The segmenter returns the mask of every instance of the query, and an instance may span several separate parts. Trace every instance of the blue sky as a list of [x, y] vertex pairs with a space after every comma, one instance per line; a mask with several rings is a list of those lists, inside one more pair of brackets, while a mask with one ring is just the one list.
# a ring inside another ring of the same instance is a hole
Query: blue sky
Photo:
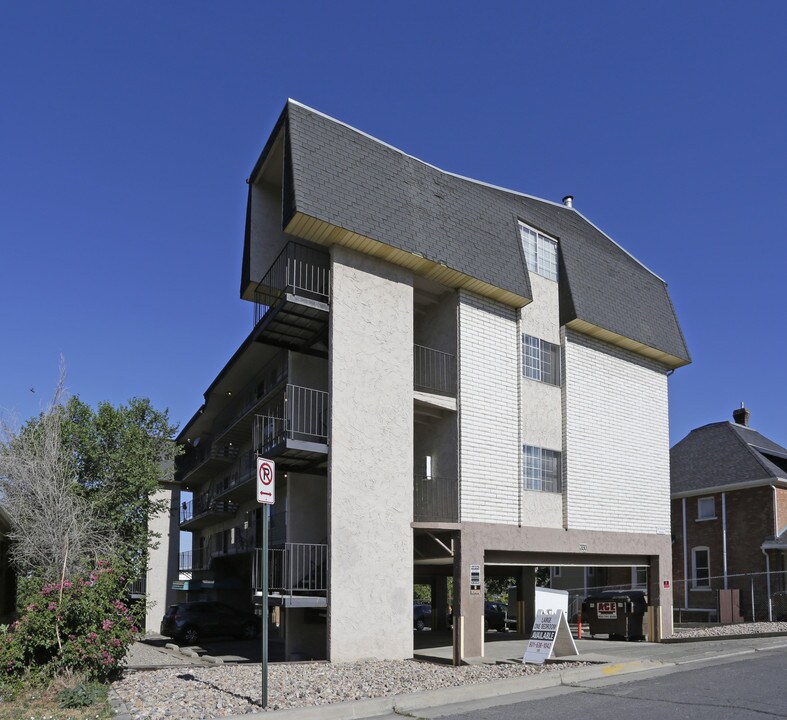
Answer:
[[752, 426], [786, 445], [784, 380], [783, 283], [787, 252], [781, 212], [786, 194], [787, 45], [783, 41], [787, 4], [683, 2], [367, 2], [8, 2], [0, 6], [0, 307], [0, 406], [24, 418], [36, 412], [54, 388], [59, 354], [66, 356], [69, 389], [91, 403], [147, 395], [182, 425], [199, 406], [202, 392], [251, 328], [252, 307], [238, 298], [247, 176], [287, 97], [293, 97], [444, 169], [553, 200], [573, 193], [577, 209], [667, 281], [695, 363], [670, 378], [672, 442], [696, 426], [725, 419], [742, 400], [752, 411]]

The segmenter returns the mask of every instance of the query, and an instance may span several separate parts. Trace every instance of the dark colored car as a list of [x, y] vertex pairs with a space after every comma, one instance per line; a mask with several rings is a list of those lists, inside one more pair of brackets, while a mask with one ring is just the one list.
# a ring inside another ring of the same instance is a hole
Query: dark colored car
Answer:
[[432, 611], [431, 605], [425, 604], [414, 604], [414, 615], [413, 620], [415, 629], [419, 631], [424, 630], [427, 625], [431, 627]]
[[484, 614], [485, 620], [484, 626], [485, 631], [490, 629], [494, 629], [504, 633], [507, 629], [506, 624], [507, 611], [506, 607], [503, 603], [490, 601], [485, 601], [485, 610]]
[[[484, 614], [484, 632], [493, 629], [503, 633], [507, 630], [507, 608], [503, 603], [494, 601], [485, 601]], [[449, 626], [453, 624], [453, 614], [449, 612], [448, 619]]]
[[245, 639], [252, 639], [257, 635], [261, 623], [260, 618], [251, 613], [241, 611], [219, 602], [209, 601], [195, 601], [170, 605], [162, 620], [160, 631], [162, 635], [184, 641], [189, 644], [194, 644], [204, 637], [215, 636], [233, 636]]

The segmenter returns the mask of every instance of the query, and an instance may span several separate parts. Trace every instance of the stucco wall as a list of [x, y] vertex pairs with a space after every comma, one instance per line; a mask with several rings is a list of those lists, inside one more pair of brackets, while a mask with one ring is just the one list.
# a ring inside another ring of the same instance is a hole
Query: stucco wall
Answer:
[[281, 188], [263, 183], [255, 183], [251, 185], [250, 228], [250, 279], [252, 283], [259, 282], [267, 271], [286, 243], [293, 238], [282, 231], [282, 207]]
[[296, 352], [289, 352], [289, 372], [288, 383], [322, 391], [328, 391], [328, 364], [325, 359]]
[[664, 368], [654, 362], [567, 329], [564, 344], [564, 485], [565, 519], [567, 528], [595, 529], [636, 533], [659, 533], [669, 535], [670, 522], [669, 503], [670, 496], [667, 380]]
[[413, 291], [410, 273], [372, 258], [335, 246], [332, 250], [332, 289], [330, 323], [331, 371], [331, 417], [329, 470], [329, 535], [330, 539], [329, 656], [332, 661], [349, 661], [365, 657], [395, 659], [413, 656], [412, 612], [413, 554], [412, 530], [413, 472]]
[[451, 354], [456, 354], [457, 338], [457, 293], [452, 290], [440, 296], [439, 300], [436, 304], [427, 306], [425, 312], [416, 314], [414, 328], [415, 343]]
[[459, 402], [461, 497], [462, 520], [517, 524], [519, 520], [519, 500], [521, 480], [521, 454], [519, 424], [519, 350], [518, 311], [464, 291], [459, 292]]
[[168, 503], [166, 510], [151, 517], [148, 522], [149, 531], [159, 534], [158, 547], [150, 551], [149, 568], [146, 579], [148, 600], [145, 622], [147, 631], [158, 632], [162, 619], [167, 607], [174, 602], [175, 595], [171, 588], [172, 582], [178, 578], [179, 528], [179, 515], [180, 493], [179, 489], [161, 488], [152, 496], [154, 501], [164, 500]]

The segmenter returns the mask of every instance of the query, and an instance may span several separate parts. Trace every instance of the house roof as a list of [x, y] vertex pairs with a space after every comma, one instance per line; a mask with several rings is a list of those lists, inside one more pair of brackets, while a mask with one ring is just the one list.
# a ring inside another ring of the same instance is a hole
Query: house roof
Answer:
[[776, 480], [787, 481], [787, 450], [750, 427], [730, 422], [718, 422], [695, 429], [670, 450], [671, 472], [671, 494], [676, 495], [694, 494], [712, 489], [731, 486], [744, 486]]
[[[574, 208], [445, 172], [332, 118], [289, 100], [250, 178], [254, 183], [279, 133], [284, 133], [283, 176], [284, 231], [316, 242], [351, 244], [368, 252], [370, 247], [391, 249], [391, 261], [405, 263], [416, 257], [435, 280], [462, 286], [520, 308], [533, 299], [518, 228], [519, 220], [558, 240], [560, 253], [560, 322], [660, 361], [671, 368], [690, 363], [690, 357], [664, 281], [627, 253]], [[246, 238], [243, 276], [249, 280], [250, 241]]]

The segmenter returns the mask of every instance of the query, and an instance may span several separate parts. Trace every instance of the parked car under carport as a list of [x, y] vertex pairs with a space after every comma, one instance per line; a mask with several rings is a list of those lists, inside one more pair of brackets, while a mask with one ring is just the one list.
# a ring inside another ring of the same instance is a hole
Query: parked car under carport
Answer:
[[195, 601], [176, 604], [169, 606], [162, 620], [160, 630], [162, 635], [193, 644], [205, 637], [231, 636], [246, 639], [254, 639], [260, 628], [260, 618], [249, 612], [244, 612], [223, 603], [212, 601]]

